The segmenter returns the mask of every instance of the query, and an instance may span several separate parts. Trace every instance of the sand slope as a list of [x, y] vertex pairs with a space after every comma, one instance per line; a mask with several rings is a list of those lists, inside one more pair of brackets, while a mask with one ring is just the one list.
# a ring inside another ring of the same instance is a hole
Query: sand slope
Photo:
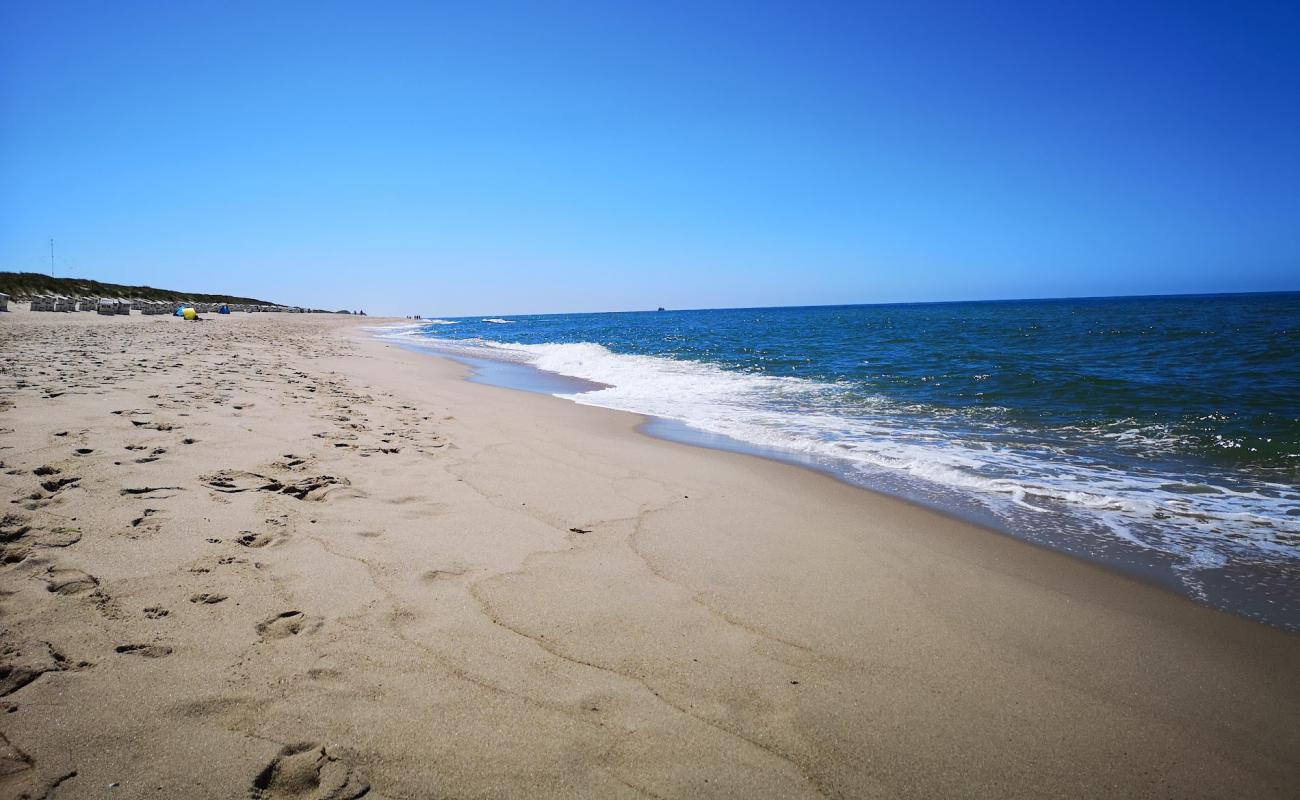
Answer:
[[4, 500], [0, 578], [0, 735], [0, 797], [968, 797], [1285, 797], [1300, 782], [1300, 638], [1227, 616], [1117, 575], [786, 466], [652, 440], [632, 433], [635, 417], [459, 381], [462, 368], [367, 339], [351, 320], [317, 316], [221, 318], [195, 325], [176, 320], [15, 313], [0, 317], [0, 495]]

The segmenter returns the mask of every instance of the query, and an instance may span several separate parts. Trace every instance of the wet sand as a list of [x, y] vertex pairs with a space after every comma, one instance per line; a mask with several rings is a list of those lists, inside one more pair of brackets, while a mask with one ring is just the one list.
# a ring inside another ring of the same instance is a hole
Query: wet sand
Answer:
[[35, 314], [0, 314], [0, 488], [5, 499], [0, 574], [0, 797], [978, 797], [1288, 797], [1300, 781], [1300, 637], [1211, 610], [1133, 579], [787, 465], [637, 435], [639, 417], [463, 381], [464, 367], [371, 339], [354, 319], [317, 315], [236, 315], [195, 323], [160, 317]]

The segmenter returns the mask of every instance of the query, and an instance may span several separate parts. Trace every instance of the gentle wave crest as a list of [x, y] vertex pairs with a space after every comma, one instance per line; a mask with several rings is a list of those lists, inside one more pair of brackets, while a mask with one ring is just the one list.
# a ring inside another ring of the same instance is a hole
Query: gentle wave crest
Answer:
[[364, 326], [363, 330], [371, 332], [380, 338], [390, 338], [394, 339], [416, 337], [426, 330], [426, 324], [430, 321], [414, 321], [403, 323], [397, 323], [379, 326]]

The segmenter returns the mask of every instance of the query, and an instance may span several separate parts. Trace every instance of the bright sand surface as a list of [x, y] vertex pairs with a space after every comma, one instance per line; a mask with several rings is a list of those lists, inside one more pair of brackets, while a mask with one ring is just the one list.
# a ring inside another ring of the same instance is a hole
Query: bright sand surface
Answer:
[[787, 465], [637, 435], [639, 417], [464, 381], [464, 367], [369, 338], [356, 319], [311, 315], [232, 315], [194, 324], [163, 317], [34, 314], [19, 310], [0, 316], [0, 476], [4, 501], [0, 680], [0, 797], [920, 797], [1294, 797], [1300, 778], [1300, 637], [1214, 611], [1124, 576]]

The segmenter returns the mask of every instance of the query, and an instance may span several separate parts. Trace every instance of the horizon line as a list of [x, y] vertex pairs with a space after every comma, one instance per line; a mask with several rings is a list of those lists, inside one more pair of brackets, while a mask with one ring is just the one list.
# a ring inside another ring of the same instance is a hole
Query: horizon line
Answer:
[[[1166, 299], [1208, 297], [1245, 297], [1250, 296], [1300, 294], [1300, 288], [1279, 290], [1228, 292], [1191, 292], [1136, 294], [1018, 297], [983, 299], [890, 301], [886, 302], [821, 303], [791, 305], [727, 306], [633, 309], [594, 311], [504, 312], [477, 312], [469, 314], [443, 315], [421, 315], [427, 319], [464, 319], [472, 317], [504, 316], [523, 317], [587, 314], [624, 314], [711, 311], [737, 311], [810, 308], [839, 308], [873, 306], [893, 306], [1024, 302], [1039, 301], [1070, 301], [1162, 298]], [[402, 315], [407, 319], [414, 315]]]

